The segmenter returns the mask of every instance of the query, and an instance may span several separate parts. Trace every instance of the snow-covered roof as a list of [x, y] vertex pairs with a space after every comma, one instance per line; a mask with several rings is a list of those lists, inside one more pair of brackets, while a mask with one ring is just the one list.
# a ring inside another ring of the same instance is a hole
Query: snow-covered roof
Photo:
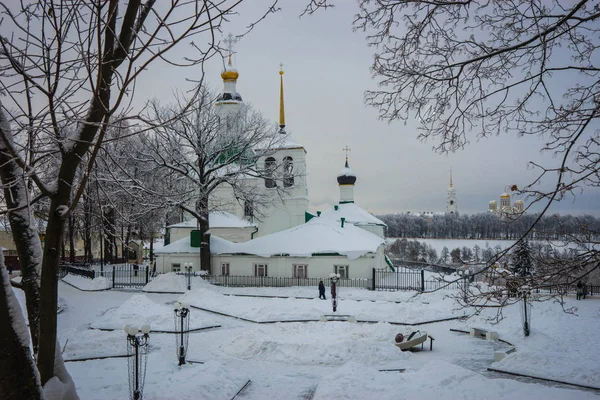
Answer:
[[256, 146], [255, 150], [258, 151], [271, 150], [294, 149], [304, 149], [304, 146], [296, 142], [288, 132], [283, 138], [279, 139], [275, 142], [269, 141], [267, 145], [267, 143]]
[[304, 148], [303, 146], [299, 144], [293, 139], [291, 135], [287, 135], [283, 142], [275, 147], [279, 149], [287, 149]]
[[[266, 257], [276, 256], [284, 254], [289, 256], [306, 257], [321, 254], [338, 254], [347, 256], [350, 261], [370, 253], [375, 253], [380, 246], [386, 243], [377, 235], [352, 225], [346, 225], [343, 229], [338, 222], [317, 218], [313, 218], [312, 220], [302, 225], [245, 242], [241, 243], [234, 243], [211, 234], [211, 254], [248, 254]], [[157, 254], [174, 253], [193, 253], [200, 252], [199, 248], [190, 247], [190, 237], [185, 237], [166, 246], [156, 251]]]
[[[257, 225], [252, 223], [247, 220], [239, 217], [230, 213], [222, 211], [216, 211], [209, 213], [209, 224], [210, 228], [235, 228], [254, 227]], [[197, 228], [197, 221], [195, 218], [193, 219], [169, 226], [169, 228]]]
[[356, 225], [376, 225], [387, 226], [385, 223], [354, 203], [344, 203], [337, 205], [338, 209], [331, 208], [321, 213], [319, 218], [339, 222], [343, 216], [345, 219], [346, 223], [350, 223]]

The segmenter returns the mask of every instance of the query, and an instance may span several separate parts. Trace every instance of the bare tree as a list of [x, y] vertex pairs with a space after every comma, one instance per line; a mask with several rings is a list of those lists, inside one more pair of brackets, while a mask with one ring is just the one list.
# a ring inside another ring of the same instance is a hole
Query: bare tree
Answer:
[[[78, 202], [83, 192], [96, 155], [102, 145], [106, 130], [119, 110], [130, 107], [134, 86], [140, 75], [156, 60], [169, 62], [174, 66], [197, 65], [219, 51], [216, 35], [221, 25], [241, 0], [206, 2], [200, 0], [163, 2], [134, 0], [123, 2], [116, 0], [76, 0], [48, 1], [40, 0], [28, 2], [0, 2], [2, 34], [0, 38], [0, 88], [6, 99], [1, 108], [0, 151], [2, 158], [0, 173], [8, 205], [14, 241], [22, 244], [17, 250], [23, 266], [23, 280], [32, 282], [25, 288], [33, 342], [39, 344], [37, 363], [42, 386], [55, 377], [67, 384], [69, 379], [56, 348], [57, 273], [66, 220]], [[31, 207], [40, 198], [51, 199], [43, 254], [35, 226], [31, 218]], [[201, 39], [202, 46], [192, 42], [196, 55], [190, 54], [184, 60], [169, 60], [167, 56], [170, 50], [180, 42], [190, 42], [193, 35]], [[82, 169], [81, 181], [75, 180], [76, 172]], [[19, 385], [2, 379], [0, 385]], [[33, 185], [39, 195], [32, 197]], [[40, 168], [50, 164], [55, 168]]]
[[[171, 186], [169, 195], [161, 196], [196, 218], [201, 237], [200, 261], [202, 269], [210, 270], [209, 211], [222, 210], [231, 204], [222, 203], [236, 201], [243, 205], [252, 204], [253, 212], [258, 213], [270, 198], [257, 190], [256, 180], [267, 177], [274, 180], [283, 179], [273, 172], [280, 169], [275, 165], [266, 169], [258, 161], [271, 154], [285, 141], [287, 135], [279, 133], [275, 126], [271, 126], [263, 117], [248, 106], [241, 104], [238, 110], [224, 117], [215, 106], [216, 97], [201, 85], [192, 99], [180, 97], [175, 106], [163, 107], [154, 102], [148, 121], [153, 127], [152, 131], [144, 136], [142, 154], [139, 161], [143, 164], [148, 163], [164, 170], [186, 183], [178, 186], [179, 192]], [[216, 189], [225, 185], [231, 189], [232, 195], [230, 199], [212, 197]]]
[[[492, 1], [468, 0], [448, 1], [442, 0], [361, 0], [354, 24], [355, 29], [366, 32], [368, 43], [376, 49], [372, 70], [380, 86], [366, 93], [366, 104], [379, 109], [381, 118], [389, 121], [415, 119], [419, 124], [419, 139], [434, 139], [439, 152], [454, 151], [468, 144], [471, 137], [484, 137], [502, 134], [537, 135], [545, 140], [540, 150], [554, 154], [554, 164], [529, 164], [539, 173], [535, 180], [520, 188], [508, 182], [510, 189], [528, 197], [529, 207], [539, 201], [544, 209], [531, 224], [520, 240], [534, 233], [534, 228], [552, 203], [591, 187], [600, 187], [600, 138], [597, 125], [600, 114], [600, 68], [597, 64], [600, 41], [600, 2], [589, 0], [570, 2], [535, 0]], [[589, 244], [597, 240], [599, 232], [590, 232], [590, 225], [582, 220], [577, 234], [570, 236], [570, 245], [577, 248], [568, 259], [557, 260], [556, 267], [542, 279], [522, 278], [519, 285], [538, 286], [559, 282], [571, 283], [588, 275], [600, 267], [600, 254]], [[488, 260], [490, 266], [507, 253], [503, 252]], [[473, 301], [488, 296], [484, 293]]]

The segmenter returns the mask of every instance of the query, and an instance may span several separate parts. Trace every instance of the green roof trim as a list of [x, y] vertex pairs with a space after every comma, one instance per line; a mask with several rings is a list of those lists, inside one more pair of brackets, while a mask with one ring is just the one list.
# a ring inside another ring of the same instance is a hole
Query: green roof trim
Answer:
[[311, 220], [311, 219], [316, 217], [317, 216], [309, 212], [305, 211], [305, 223]]
[[387, 255], [384, 255], [385, 260], [386, 262], [390, 268], [392, 272], [395, 272], [395, 268], [392, 262]]
[[347, 204], [354, 203], [354, 201], [340, 201], [339, 204]]

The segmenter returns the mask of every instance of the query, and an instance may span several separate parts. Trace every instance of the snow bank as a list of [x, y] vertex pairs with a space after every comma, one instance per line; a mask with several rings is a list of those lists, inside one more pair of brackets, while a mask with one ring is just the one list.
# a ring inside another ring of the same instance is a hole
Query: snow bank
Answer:
[[398, 351], [391, 340], [402, 328], [383, 323], [375, 324], [357, 324], [338, 322], [312, 322], [307, 324], [299, 323], [276, 324], [272, 326], [260, 326], [233, 337], [221, 347], [223, 352], [231, 356], [249, 360], [285, 363], [288, 364], [338, 366], [350, 361], [355, 361], [365, 365], [378, 365], [384, 363], [392, 363], [407, 359], [410, 354]]
[[122, 356], [127, 354], [126, 341], [127, 334], [122, 330], [117, 330], [109, 332], [89, 329], [85, 330], [74, 331], [71, 335], [67, 336], [62, 344], [63, 357], [66, 361], [90, 358]]
[[[324, 314], [330, 314], [332, 310], [331, 302], [318, 299], [266, 298], [253, 298], [226, 296], [207, 290], [191, 290], [182, 296], [180, 301], [185, 302], [197, 307], [259, 322], [299, 320], [317, 320]], [[454, 309], [454, 302], [444, 300], [444, 296], [439, 292], [431, 296], [421, 296], [409, 298], [404, 303], [397, 303], [381, 301], [356, 301], [347, 299], [341, 290], [338, 299], [338, 314], [347, 314], [355, 316], [358, 320], [380, 322], [420, 323], [427, 321], [462, 316], [463, 312]]]
[[[169, 273], [161, 274], [156, 277], [143, 288], [143, 292], [170, 293], [184, 293], [187, 289], [187, 276], [178, 274], [171, 272]], [[191, 277], [191, 288], [198, 288], [202, 287], [206, 288], [210, 288], [213, 286], [200, 277]]]
[[380, 400], [391, 399], [455, 400], [453, 399], [478, 400], [484, 398], [489, 400], [498, 399], [522, 400], [537, 399], [597, 399], [597, 394], [575, 390], [553, 388], [540, 385], [523, 383], [509, 379], [490, 379], [458, 366], [440, 360], [429, 363], [417, 370], [401, 373], [379, 372], [376, 368], [363, 365], [355, 362], [351, 362], [323, 377], [318, 386], [313, 399], [363, 399], [372, 398]]
[[566, 308], [575, 307], [575, 314], [564, 313], [558, 305], [551, 302], [533, 303], [531, 321], [531, 335], [526, 338], [522, 335], [520, 313], [521, 303], [510, 306], [508, 319], [503, 321], [499, 330], [501, 337], [513, 342], [517, 347], [517, 351], [498, 363], [494, 363], [492, 367], [500, 370], [550, 379], [593, 387], [600, 389], [600, 362], [590, 354], [590, 349], [600, 349], [600, 336], [598, 335], [600, 311], [600, 300], [592, 298], [579, 301], [567, 297]]
[[112, 288], [112, 282], [108, 278], [102, 277], [97, 277], [93, 279], [86, 278], [81, 276], [71, 274], [67, 274], [62, 280], [65, 282], [70, 284], [81, 290], [86, 291], [91, 291], [106, 290]]
[[[153, 331], [175, 332], [174, 319], [174, 309], [170, 306], [156, 303], [149, 299], [144, 295], [134, 295], [116, 309], [110, 309], [103, 315], [95, 320], [90, 326], [95, 329], [122, 330], [127, 324], [140, 326], [144, 324], [149, 324]], [[192, 310], [189, 317], [190, 318], [189, 329], [193, 330], [217, 325], [211, 321], [205, 320], [200, 320], [197, 313]]]

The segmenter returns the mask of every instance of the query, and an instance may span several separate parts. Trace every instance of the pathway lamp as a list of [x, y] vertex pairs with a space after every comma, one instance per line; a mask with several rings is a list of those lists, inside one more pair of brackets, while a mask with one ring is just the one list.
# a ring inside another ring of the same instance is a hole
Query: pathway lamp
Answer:
[[187, 280], [187, 290], [191, 290], [191, 275], [193, 267], [193, 263], [189, 262], [191, 263], [184, 263], [184, 267]]
[[337, 300], [336, 285], [340, 278], [340, 274], [335, 273], [331, 273], [330, 275], [331, 293], [332, 302], [333, 312], [336, 312], [337, 308]]
[[179, 362], [179, 367], [187, 362], [185, 360], [187, 354], [189, 338], [189, 320], [190, 308], [189, 304], [185, 303], [176, 302], [174, 306], [175, 317], [174, 315], [175, 330], [179, 332], [176, 336], [176, 352]]
[[124, 330], [127, 334], [128, 373], [129, 379], [130, 400], [141, 400], [143, 395], [143, 389], [145, 381], [145, 377], [147, 362], [149, 333], [151, 329], [149, 324], [144, 324], [139, 328], [135, 325], [125, 325]]

